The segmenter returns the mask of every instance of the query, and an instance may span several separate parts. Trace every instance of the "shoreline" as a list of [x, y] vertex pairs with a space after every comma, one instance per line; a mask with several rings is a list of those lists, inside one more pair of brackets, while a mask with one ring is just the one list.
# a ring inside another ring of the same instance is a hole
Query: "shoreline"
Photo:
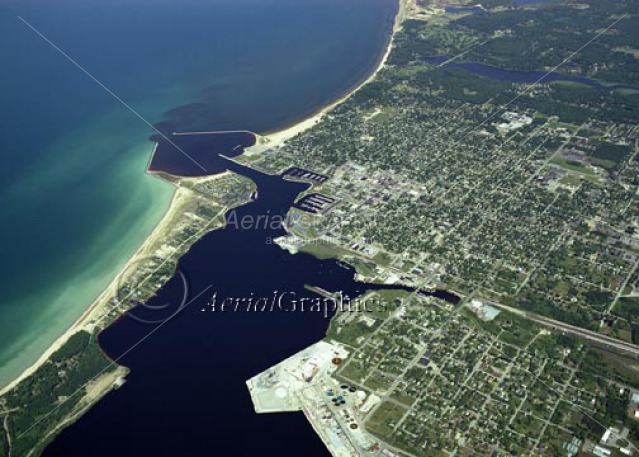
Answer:
[[[21, 382], [32, 375], [58, 350], [76, 333], [82, 330], [86, 330], [92, 333], [97, 325], [108, 315], [105, 309], [115, 289], [125, 273], [130, 272], [130, 267], [145, 255], [145, 250], [160, 238], [164, 228], [184, 203], [185, 196], [179, 192], [180, 186], [168, 181], [175, 189], [170, 203], [165, 213], [152, 231], [133, 255], [124, 264], [115, 277], [69, 328], [65, 331], [39, 356], [37, 360], [4, 386], [0, 387], [0, 396], [4, 395], [13, 389]], [[282, 144], [289, 139], [311, 128], [322, 119], [324, 115], [346, 100], [364, 86], [373, 80], [384, 67], [392, 49], [395, 34], [401, 29], [401, 24], [406, 18], [411, 0], [398, 0], [398, 7], [386, 49], [373, 72], [369, 76], [338, 99], [325, 106], [313, 115], [284, 129], [263, 135], [256, 134], [256, 144], [245, 149], [245, 154], [272, 148]], [[157, 147], [156, 142], [149, 157], [148, 165], [150, 165]], [[146, 173], [159, 179], [155, 173], [149, 170], [147, 165]], [[214, 132], [186, 132], [186, 134], [201, 133], [216, 133]]]
[[401, 30], [401, 25], [408, 16], [410, 5], [414, 0], [397, 0], [398, 4], [398, 8], [394, 19], [393, 26], [384, 53], [371, 74], [363, 80], [355, 85], [336, 100], [325, 106], [306, 118], [287, 127], [272, 132], [268, 132], [262, 135], [256, 133], [257, 141], [253, 147], [246, 148], [245, 153], [258, 153], [276, 147], [280, 146], [290, 139], [317, 125], [326, 114], [345, 101], [367, 84], [374, 80], [378, 73], [384, 68], [392, 50], [395, 34]]
[[[33, 374], [58, 350], [76, 333], [84, 329], [92, 333], [96, 326], [107, 314], [103, 313], [115, 289], [125, 273], [130, 270], [131, 266], [145, 255], [145, 250], [157, 240], [161, 235], [163, 227], [170, 221], [171, 217], [182, 205], [178, 193], [179, 187], [170, 182], [165, 181], [174, 188], [172, 197], [165, 213], [135, 252], [119, 269], [117, 274], [105, 289], [97, 296], [80, 316], [44, 351], [36, 361], [8, 383], [0, 388], [0, 396], [4, 395], [15, 387], [21, 382]], [[152, 177], [161, 178], [153, 174], [148, 173]], [[153, 153], [156, 151], [154, 146]]]

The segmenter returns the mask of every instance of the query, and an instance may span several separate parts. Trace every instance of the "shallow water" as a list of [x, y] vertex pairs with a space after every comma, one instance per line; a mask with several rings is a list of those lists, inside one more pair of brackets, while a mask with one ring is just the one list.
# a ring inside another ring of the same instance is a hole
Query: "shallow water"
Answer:
[[[0, 240], [3, 257], [0, 278], [0, 386], [33, 362], [86, 308], [161, 219], [172, 194], [171, 186], [143, 173], [151, 151], [150, 129], [16, 18], [20, 15], [152, 123], [169, 119], [178, 129], [231, 129], [272, 130], [298, 120], [341, 95], [367, 75], [384, 51], [397, 3], [391, 0], [214, 0], [208, 2], [185, 0], [80, 1], [8, 0], [3, 3], [0, 28], [7, 39], [0, 40], [0, 59], [9, 63], [0, 74], [2, 93], [0, 150], [5, 160], [0, 168], [0, 202], [4, 211]], [[163, 113], [187, 105], [201, 108], [192, 110]]]

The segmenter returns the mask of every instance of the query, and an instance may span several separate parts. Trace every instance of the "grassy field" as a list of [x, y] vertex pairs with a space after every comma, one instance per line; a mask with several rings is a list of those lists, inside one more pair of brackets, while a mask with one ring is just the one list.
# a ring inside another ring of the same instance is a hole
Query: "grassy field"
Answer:
[[595, 177], [594, 171], [578, 163], [573, 161], [569, 161], [560, 157], [555, 157], [550, 162], [564, 169], [586, 176], [591, 177]]

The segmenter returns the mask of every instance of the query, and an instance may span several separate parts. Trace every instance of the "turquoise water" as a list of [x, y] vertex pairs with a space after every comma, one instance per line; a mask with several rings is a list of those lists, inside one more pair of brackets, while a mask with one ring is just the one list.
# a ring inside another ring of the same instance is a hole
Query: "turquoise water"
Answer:
[[0, 57], [5, 64], [0, 75], [2, 101], [0, 113], [0, 152], [4, 160], [0, 172], [0, 202], [3, 214], [0, 236], [3, 257], [0, 274], [0, 386], [38, 358], [39, 354], [84, 311], [158, 223], [170, 202], [173, 187], [144, 173], [152, 146], [146, 139], [153, 132], [16, 18], [20, 15], [152, 122], [162, 121], [164, 112], [181, 105], [200, 103], [195, 116], [176, 119], [181, 128], [273, 130], [304, 117], [345, 92], [369, 73], [385, 48], [397, 4], [391, 0], [263, 0], [107, 1], [103, 0], [23, 1], [4, 1], [0, 17]]

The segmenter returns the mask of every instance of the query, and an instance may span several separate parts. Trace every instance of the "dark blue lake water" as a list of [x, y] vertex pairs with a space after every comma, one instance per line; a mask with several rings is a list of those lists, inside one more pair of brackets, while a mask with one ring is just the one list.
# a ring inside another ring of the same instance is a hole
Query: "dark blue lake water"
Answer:
[[[307, 254], [292, 255], [272, 243], [272, 239], [285, 233], [283, 229], [260, 225], [250, 229], [228, 226], [205, 236], [180, 260], [179, 269], [187, 276], [191, 298], [210, 286], [205, 294], [191, 303], [179, 314], [119, 361], [132, 370], [125, 385], [107, 396], [75, 424], [63, 432], [46, 451], [45, 456], [91, 455], [98, 456], [178, 455], [183, 456], [217, 455], [224, 456], [328, 456], [327, 451], [301, 413], [255, 415], [245, 381], [249, 378], [322, 338], [328, 326], [328, 319], [320, 313], [277, 310], [273, 312], [213, 312], [208, 303], [215, 292], [219, 303], [224, 297], [268, 297], [284, 292], [297, 298], [317, 296], [303, 288], [306, 283], [332, 291], [340, 291], [353, 298], [369, 289], [385, 289], [390, 287], [354, 282], [353, 270], [334, 260], [319, 260]], [[236, 210], [237, 220], [243, 220], [244, 216], [284, 215], [297, 196], [307, 185], [260, 173], [215, 156], [215, 169], [229, 169], [252, 179], [258, 186], [258, 199]], [[101, 334], [99, 343], [112, 358], [118, 357], [155, 328], [125, 316]], [[169, 315], [174, 311], [152, 311], [157, 305], [179, 304], [183, 296], [182, 281], [177, 274], [148, 304], [146, 320]], [[177, 144], [190, 154], [196, 149], [214, 150], [227, 141], [207, 135], [198, 142], [179, 137]], [[458, 297], [443, 291], [431, 293], [455, 303]], [[182, 160], [178, 158], [176, 165], [184, 171]], [[138, 316], [146, 310], [133, 311]]]
[[147, 119], [184, 130], [248, 129], [260, 132], [276, 129], [302, 118], [335, 99], [368, 75], [385, 50], [397, 5], [395, 0], [57, 0], [5, 0], [0, 8], [0, 44], [2, 103], [0, 114], [0, 150], [4, 160], [0, 172], [0, 204], [3, 209], [0, 243], [4, 259], [0, 266], [0, 386], [29, 366], [87, 307], [106, 286], [160, 220], [171, 199], [173, 188], [144, 173], [153, 144], [146, 140], [153, 131], [18, 19], [22, 17]]
[[[172, 197], [172, 187], [144, 173], [152, 145], [147, 139], [152, 131], [18, 19], [19, 15], [151, 122], [179, 130], [248, 129], [259, 132], [274, 130], [300, 120], [343, 94], [370, 74], [385, 50], [397, 6], [396, 0], [90, 0], [8, 0], [3, 3], [0, 24], [4, 39], [0, 43], [2, 98], [0, 148], [5, 159], [0, 170], [0, 202], [4, 214], [0, 240], [4, 260], [0, 265], [0, 386], [31, 364], [83, 311], [106, 286], [160, 220]], [[261, 316], [240, 320], [231, 315], [221, 320], [197, 317], [185, 328], [177, 325], [136, 360], [126, 360], [135, 371], [127, 388], [112, 394], [52, 446], [50, 455], [114, 455], [108, 450], [118, 448], [118, 454], [200, 455], [202, 450], [219, 455], [253, 455], [259, 450], [288, 449], [289, 434], [274, 434], [275, 429], [289, 427], [307, 452], [324, 453], [311, 430], [300, 416], [253, 417], [243, 379], [320, 337], [324, 322], [311, 317]], [[274, 257], [252, 257], [252, 245], [232, 236], [210, 247], [221, 256], [217, 261], [205, 242], [188, 272], [197, 287], [199, 274], [245, 293], [254, 280], [256, 289], [272, 282], [267, 263], [279, 261], [278, 278], [293, 278], [278, 247], [272, 247]], [[115, 327], [102, 337], [106, 348], [114, 354], [141, 334], [123, 320], [124, 327]], [[241, 437], [264, 425], [261, 438], [273, 437], [271, 443], [236, 438], [237, 448], [224, 447], [230, 436]], [[214, 397], [203, 389], [201, 398], [181, 397], [180, 392], [196, 392], [204, 386], [215, 387]], [[284, 201], [295, 193], [282, 187]], [[170, 366], [173, 361], [184, 358], [187, 365]], [[190, 351], [205, 341], [204, 352]], [[162, 349], [169, 340], [183, 344]], [[192, 439], [193, 446], [186, 452], [183, 445]], [[157, 366], [144, 365], [154, 360], [163, 362]]]
[[255, 144], [256, 138], [254, 134], [246, 131], [238, 131], [236, 132], [214, 133], [190, 135], [171, 135], [167, 137], [170, 142], [160, 137], [159, 142], [149, 166], [149, 170], [154, 172], [163, 171], [178, 176], [205, 176], [219, 173], [227, 168], [228, 162], [219, 160], [219, 153], [227, 157], [235, 157], [243, 153], [245, 148]]

